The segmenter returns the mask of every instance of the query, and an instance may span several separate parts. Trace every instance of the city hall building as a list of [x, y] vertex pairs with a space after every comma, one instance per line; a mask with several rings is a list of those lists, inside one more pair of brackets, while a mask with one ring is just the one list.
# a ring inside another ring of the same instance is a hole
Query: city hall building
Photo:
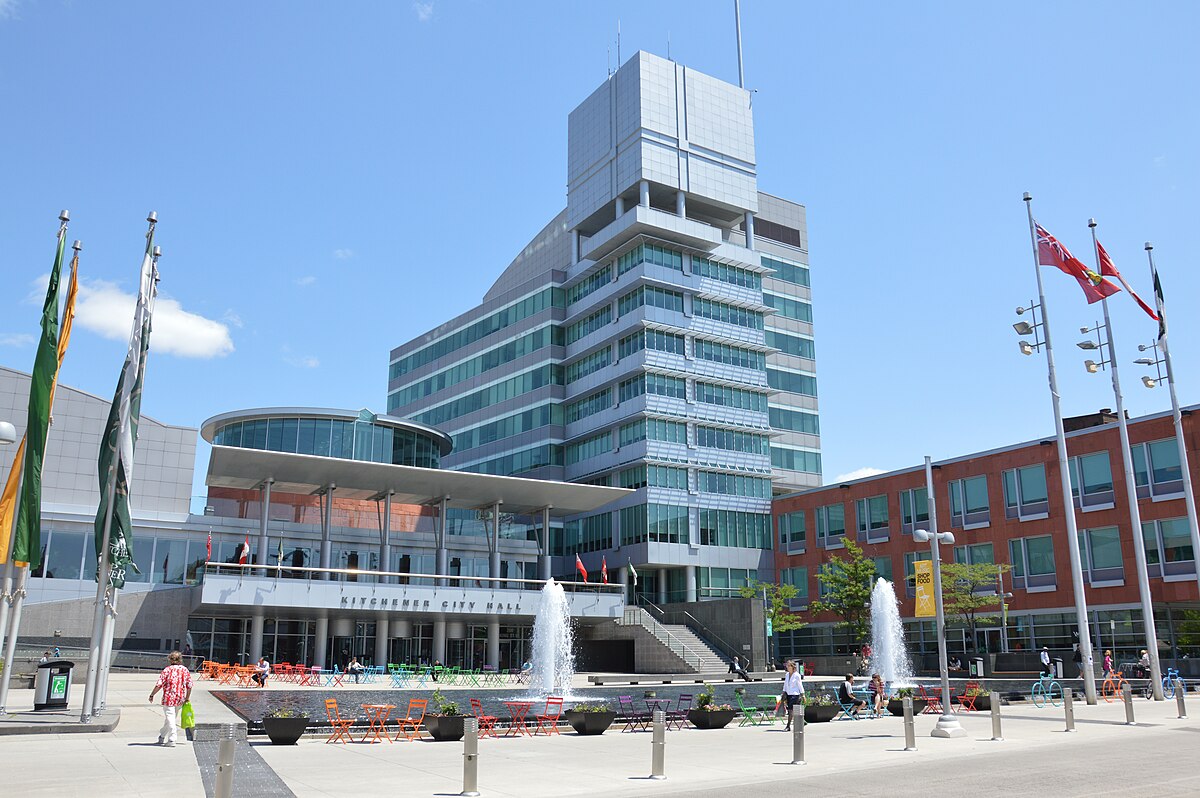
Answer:
[[820, 485], [820, 446], [805, 208], [759, 191], [750, 92], [666, 59], [639, 51], [568, 115], [567, 206], [540, 231], [497, 278], [477, 307], [391, 350], [386, 411], [447, 431], [455, 444], [441, 465], [450, 469], [628, 488], [634, 493], [610, 506], [552, 523], [553, 573], [569, 574], [578, 554], [591, 572], [605, 561], [638, 596], [659, 603], [733, 596], [742, 585], [773, 578], [771, 502], [774, 495]]
[[[1130, 452], [1122, 453], [1115, 414], [1103, 412], [1066, 420], [1068, 465], [1093, 645], [1099, 653], [1108, 648], [1120, 659], [1133, 659], [1146, 646], [1132, 536], [1142, 536], [1157, 631], [1163, 658], [1200, 653], [1197, 623], [1200, 613], [1195, 557], [1184, 498], [1183, 475], [1171, 413], [1167, 412], [1129, 420]], [[961, 620], [948, 615], [950, 651], [1029, 652], [1045, 647], [1069, 652], [1077, 627], [1057, 448], [1052, 437], [933, 462], [932, 468], [938, 530], [954, 532], [954, 547], [942, 546], [943, 562], [1004, 564], [1011, 568], [995, 578], [996, 603], [979, 611], [993, 622], [979, 627], [973, 641]], [[818, 573], [832, 556], [844, 556], [844, 540], [855, 540], [875, 563], [876, 574], [896, 583], [910, 649], [932, 656], [937, 650], [934, 619], [915, 619], [913, 561], [930, 559], [930, 545], [913, 541], [912, 532], [929, 524], [925, 468], [921, 465], [778, 498], [775, 504], [779, 580], [798, 589], [793, 609], [804, 610], [822, 594]], [[848, 639], [828, 614], [807, 617], [811, 624], [781, 637], [784, 655], [813, 656], [857, 651], [859, 642]], [[1185, 442], [1194, 485], [1200, 460], [1200, 431], [1194, 406], [1182, 410]], [[1132, 530], [1124, 478], [1124, 457], [1132, 457], [1142, 529]]]

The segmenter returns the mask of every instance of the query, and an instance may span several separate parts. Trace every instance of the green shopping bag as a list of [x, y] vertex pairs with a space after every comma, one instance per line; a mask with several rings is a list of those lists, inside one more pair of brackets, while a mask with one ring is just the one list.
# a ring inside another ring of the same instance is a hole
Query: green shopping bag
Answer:
[[182, 705], [181, 714], [181, 726], [184, 730], [195, 728], [194, 710], [189, 700]]

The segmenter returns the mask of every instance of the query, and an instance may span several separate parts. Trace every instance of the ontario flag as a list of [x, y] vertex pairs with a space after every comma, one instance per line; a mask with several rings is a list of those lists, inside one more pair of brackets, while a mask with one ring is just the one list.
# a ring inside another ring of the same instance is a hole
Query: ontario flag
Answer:
[[601, 576], [603, 584], [608, 584], [608, 574], [606, 562], [606, 556], [602, 555], [602, 559]]
[[1155, 320], [1159, 320], [1158, 314], [1133, 290], [1116, 268], [1110, 257], [1102, 245], [1097, 241], [1097, 247], [1102, 275], [1116, 278], [1144, 312]]
[[1075, 257], [1054, 237], [1039, 224], [1035, 222], [1037, 237], [1037, 249], [1039, 265], [1052, 266], [1077, 280], [1089, 304], [1097, 302], [1120, 291], [1120, 288], [1089, 269]]
[[588, 573], [581, 560], [578, 554], [576, 556], [576, 569], [582, 576], [585, 583], [588, 581]]

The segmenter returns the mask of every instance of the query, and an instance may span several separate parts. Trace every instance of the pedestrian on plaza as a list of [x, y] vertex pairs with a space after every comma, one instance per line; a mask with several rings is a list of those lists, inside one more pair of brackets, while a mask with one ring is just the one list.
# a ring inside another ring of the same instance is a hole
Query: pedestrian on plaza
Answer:
[[884, 684], [880, 674], [876, 673], [872, 675], [868, 688], [871, 695], [873, 708], [876, 714], [881, 715], [884, 702]]
[[1073, 656], [1073, 660], [1076, 665], [1078, 672], [1078, 678], [1083, 678], [1083, 664], [1082, 651], [1080, 646], [1076, 645]]
[[57, 659], [61, 657], [61, 651], [59, 647], [55, 646], [53, 653], [54, 658]]
[[49, 662], [51, 651], [46, 649], [43, 654], [39, 660], [39, 663], [42, 664]]
[[1113, 659], [1111, 650], [1105, 650], [1103, 661], [1103, 669], [1105, 677], [1108, 678], [1112, 676], [1114, 672], [1113, 669]]
[[1040, 653], [1040, 660], [1042, 667], [1042, 676], [1050, 676], [1052, 672], [1049, 651], [1047, 646], [1044, 645]]
[[189, 700], [192, 689], [192, 675], [182, 664], [182, 653], [176, 650], [169, 653], [169, 665], [162, 670], [157, 683], [149, 695], [149, 700], [152, 704], [157, 693], [162, 689], [162, 705], [164, 720], [158, 739], [158, 744], [170, 748], [175, 747], [182, 705]]
[[1150, 672], [1150, 658], [1147, 650], [1141, 650], [1139, 659], [1137, 665], [1138, 672], [1137, 673], [1138, 678], [1146, 678]]
[[805, 691], [801, 674], [794, 660], [787, 660], [785, 664], [785, 675], [783, 679], [783, 688], [780, 702], [786, 705], [786, 721], [785, 732], [791, 729], [794, 706], [801, 701]]

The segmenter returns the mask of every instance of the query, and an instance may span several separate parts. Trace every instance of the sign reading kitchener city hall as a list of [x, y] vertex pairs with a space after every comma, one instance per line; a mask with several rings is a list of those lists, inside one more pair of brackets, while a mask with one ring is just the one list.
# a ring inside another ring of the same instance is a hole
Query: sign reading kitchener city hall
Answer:
[[399, 598], [401, 597], [384, 598], [363, 596], [343, 595], [340, 606], [351, 609], [395, 610], [399, 611], [422, 612], [482, 613], [491, 614], [523, 614], [520, 602], [449, 600]]

